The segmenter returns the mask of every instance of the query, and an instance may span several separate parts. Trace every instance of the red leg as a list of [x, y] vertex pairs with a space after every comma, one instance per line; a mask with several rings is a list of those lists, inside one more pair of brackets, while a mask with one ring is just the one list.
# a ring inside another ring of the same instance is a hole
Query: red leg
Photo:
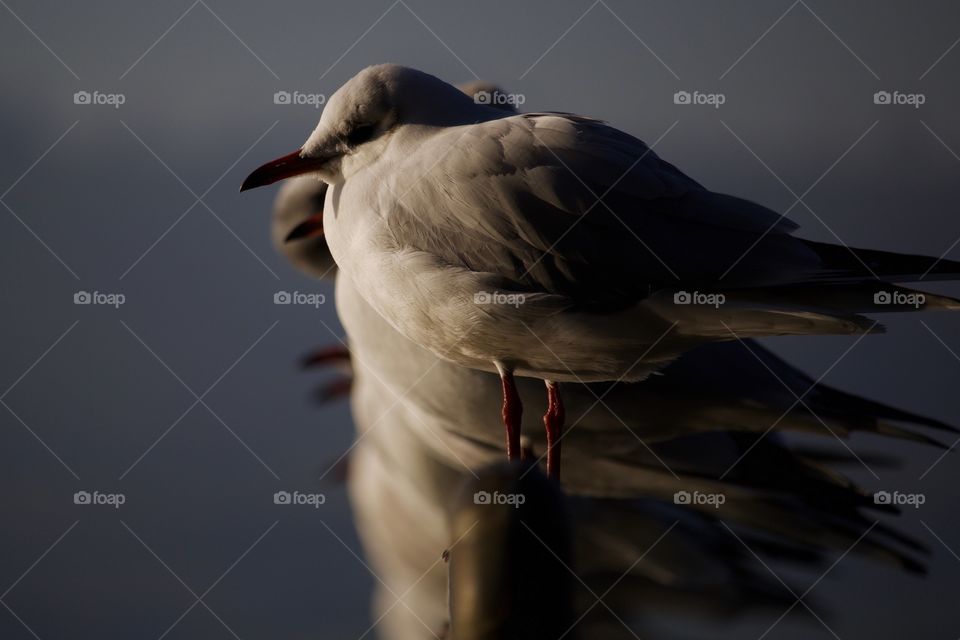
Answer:
[[547, 453], [547, 472], [549, 477], [559, 481], [561, 465], [561, 439], [565, 418], [565, 413], [559, 392], [559, 383], [551, 381], [545, 381], [548, 395], [548, 407], [543, 419], [546, 431]]
[[506, 438], [507, 458], [512, 461], [520, 459], [521, 452], [520, 439], [522, 412], [522, 406], [512, 371], [501, 369], [500, 373], [503, 393], [502, 418], [506, 432]]

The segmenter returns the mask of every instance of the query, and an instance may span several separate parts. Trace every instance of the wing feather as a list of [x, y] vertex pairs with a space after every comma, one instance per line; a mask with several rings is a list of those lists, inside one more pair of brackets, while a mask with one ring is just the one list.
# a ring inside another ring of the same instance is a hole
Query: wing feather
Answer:
[[514, 289], [567, 295], [583, 305], [630, 302], [681, 281], [687, 286], [713, 283], [733, 267], [723, 280], [728, 287], [760, 286], [801, 279], [818, 268], [818, 256], [790, 234], [797, 226], [769, 209], [746, 200], [709, 191], [664, 160], [641, 141], [599, 121], [568, 114], [538, 112], [449, 129], [433, 137], [410, 162], [420, 162], [426, 169], [399, 172], [411, 183], [395, 186], [405, 194], [388, 219], [399, 239], [416, 249], [431, 252], [446, 262], [495, 276]]

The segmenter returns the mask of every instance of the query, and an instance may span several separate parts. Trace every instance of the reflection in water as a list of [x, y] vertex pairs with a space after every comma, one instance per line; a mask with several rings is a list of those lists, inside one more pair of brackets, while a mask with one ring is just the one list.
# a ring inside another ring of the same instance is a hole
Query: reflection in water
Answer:
[[[351, 400], [359, 437], [349, 459], [348, 487], [368, 559], [378, 579], [373, 609], [377, 632], [384, 638], [598, 638], [661, 637], [651, 625], [664, 616], [717, 618], [790, 605], [797, 599], [768, 567], [798, 566], [820, 576], [834, 557], [849, 551], [904, 571], [922, 572], [925, 547], [876, 519], [894, 511], [834, 470], [840, 463], [876, 467], [886, 462], [862, 458], [849, 448], [803, 450], [788, 441], [791, 433], [819, 436], [826, 445], [857, 431], [939, 445], [929, 434], [950, 426], [822, 386], [751, 340], [710, 345], [692, 351], [643, 384], [566, 385], [567, 422], [563, 492], [541, 475], [535, 464], [545, 449], [538, 417], [544, 410], [540, 380], [519, 379], [520, 394], [531, 404], [523, 419], [529, 462], [521, 466], [504, 465], [498, 377], [441, 361], [392, 330], [368, 305], [346, 278], [337, 278], [336, 304], [350, 341], [353, 376]], [[320, 228], [282, 243], [320, 204], [323, 184], [304, 178], [285, 186], [279, 197], [274, 234], [282, 251], [297, 265], [319, 276], [331, 268]]]

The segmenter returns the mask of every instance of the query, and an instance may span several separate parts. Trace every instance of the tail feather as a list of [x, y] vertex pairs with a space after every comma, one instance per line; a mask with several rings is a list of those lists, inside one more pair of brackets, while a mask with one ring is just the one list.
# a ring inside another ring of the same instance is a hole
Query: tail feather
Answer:
[[[960, 299], [890, 284], [875, 279], [849, 282], [824, 282], [772, 287], [719, 290], [711, 292], [722, 296], [722, 305], [714, 309], [708, 306], [672, 307], [670, 318], [676, 322], [677, 333], [720, 339], [799, 335], [849, 335], [865, 333], [885, 333], [884, 326], [864, 315], [895, 312], [914, 312], [932, 310], [960, 310]], [[656, 304], [669, 299], [673, 292], [663, 291], [651, 297], [650, 302]]]

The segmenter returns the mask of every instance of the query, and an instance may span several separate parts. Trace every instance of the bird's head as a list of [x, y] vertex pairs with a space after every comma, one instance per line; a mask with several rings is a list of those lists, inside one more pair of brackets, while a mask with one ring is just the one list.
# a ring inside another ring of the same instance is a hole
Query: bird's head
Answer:
[[263, 165], [251, 173], [243, 183], [241, 191], [265, 185], [297, 175], [315, 174], [323, 181], [332, 184], [341, 181], [356, 166], [362, 166], [381, 154], [401, 125], [448, 126], [503, 116], [503, 112], [477, 103], [458, 89], [431, 75], [398, 65], [385, 64], [366, 68], [351, 79], [332, 95], [326, 105], [316, 128], [300, 149]]
[[[336, 266], [326, 242], [323, 225], [323, 213], [328, 184], [314, 176], [301, 176], [288, 182], [277, 194], [274, 204], [271, 227], [274, 246], [296, 267], [310, 275], [322, 278], [335, 274]], [[483, 96], [506, 93], [498, 85], [484, 81], [477, 80], [457, 85], [457, 89], [479, 105], [483, 103]], [[299, 165], [301, 148], [286, 168], [297, 171], [304, 166]], [[516, 111], [511, 104], [497, 106], [506, 115], [514, 115]], [[310, 140], [320, 137], [314, 132]], [[280, 161], [275, 161], [264, 166], [272, 166]]]

